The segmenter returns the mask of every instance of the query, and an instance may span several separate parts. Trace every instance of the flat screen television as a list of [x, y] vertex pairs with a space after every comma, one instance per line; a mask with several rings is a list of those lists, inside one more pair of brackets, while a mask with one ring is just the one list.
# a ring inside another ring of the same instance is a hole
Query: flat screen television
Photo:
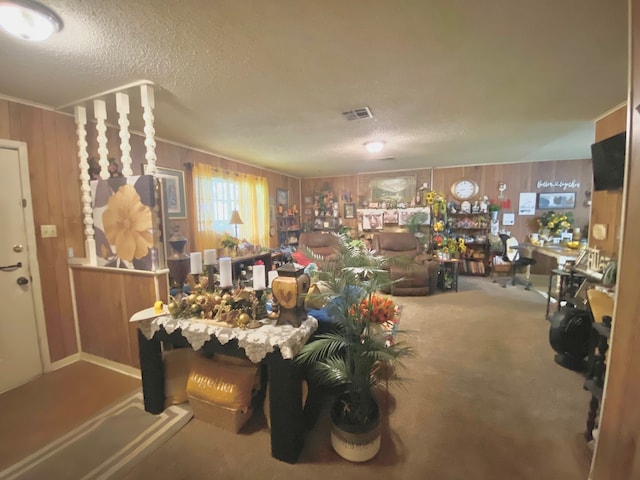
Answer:
[[626, 134], [627, 133], [623, 132], [591, 145], [594, 186], [594, 191], [611, 190], [617, 190], [623, 188], [625, 164]]

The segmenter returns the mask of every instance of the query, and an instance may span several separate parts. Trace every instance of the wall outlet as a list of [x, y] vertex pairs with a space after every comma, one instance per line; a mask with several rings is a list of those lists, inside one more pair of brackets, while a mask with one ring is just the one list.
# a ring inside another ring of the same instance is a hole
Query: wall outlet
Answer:
[[57, 237], [57, 229], [56, 225], [41, 225], [41, 238], [48, 238]]

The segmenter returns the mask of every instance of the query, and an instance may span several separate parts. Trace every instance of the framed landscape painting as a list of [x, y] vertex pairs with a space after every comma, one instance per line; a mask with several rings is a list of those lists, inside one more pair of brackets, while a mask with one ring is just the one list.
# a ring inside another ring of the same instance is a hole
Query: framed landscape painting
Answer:
[[416, 175], [404, 176], [389, 178], [384, 178], [374, 179], [369, 182], [370, 194], [370, 201], [379, 203], [409, 203], [415, 198], [416, 186]]

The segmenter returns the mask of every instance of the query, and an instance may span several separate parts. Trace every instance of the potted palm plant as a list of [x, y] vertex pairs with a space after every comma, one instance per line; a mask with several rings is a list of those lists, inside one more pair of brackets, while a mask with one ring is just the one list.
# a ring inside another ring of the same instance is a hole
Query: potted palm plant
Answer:
[[298, 362], [309, 367], [314, 381], [330, 390], [334, 397], [330, 412], [332, 424], [331, 439], [332, 445], [338, 454], [351, 461], [366, 461], [376, 455], [380, 447], [380, 411], [376, 397], [376, 390], [380, 379], [388, 380], [388, 371], [394, 371], [401, 359], [412, 354], [412, 349], [390, 333], [394, 324], [395, 304], [388, 298], [377, 292], [388, 280], [388, 271], [384, 268], [387, 260], [368, 251], [360, 244], [341, 237], [340, 246], [330, 262], [317, 259], [321, 266], [319, 275], [328, 290], [326, 308], [333, 319], [335, 328], [305, 345], [297, 358]]

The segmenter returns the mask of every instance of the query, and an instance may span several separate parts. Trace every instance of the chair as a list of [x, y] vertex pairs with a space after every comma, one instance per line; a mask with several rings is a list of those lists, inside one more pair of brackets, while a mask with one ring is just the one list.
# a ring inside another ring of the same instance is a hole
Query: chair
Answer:
[[504, 248], [502, 257], [505, 262], [509, 263], [511, 267], [510, 269], [509, 278], [502, 287], [506, 287], [510, 283], [515, 286], [517, 281], [525, 285], [525, 290], [530, 290], [532, 283], [530, 280], [521, 278], [516, 275], [517, 270], [521, 267], [527, 267], [535, 264], [536, 262], [533, 258], [520, 256], [520, 252], [518, 240], [506, 234], [500, 234], [499, 236], [503, 244], [503, 248]]
[[390, 288], [390, 294], [397, 296], [422, 296], [433, 292], [439, 266], [437, 262], [427, 260], [428, 256], [422, 254], [422, 248], [414, 235], [408, 232], [382, 232], [374, 234], [372, 245], [377, 254], [389, 257], [402, 256], [413, 259], [413, 263], [407, 265], [395, 264], [390, 265], [389, 269], [390, 277], [393, 282]]
[[301, 232], [299, 238], [299, 246], [304, 247], [311, 251], [316, 255], [323, 257], [326, 261], [332, 259], [335, 255], [340, 243], [338, 238], [334, 233], [316, 232]]

